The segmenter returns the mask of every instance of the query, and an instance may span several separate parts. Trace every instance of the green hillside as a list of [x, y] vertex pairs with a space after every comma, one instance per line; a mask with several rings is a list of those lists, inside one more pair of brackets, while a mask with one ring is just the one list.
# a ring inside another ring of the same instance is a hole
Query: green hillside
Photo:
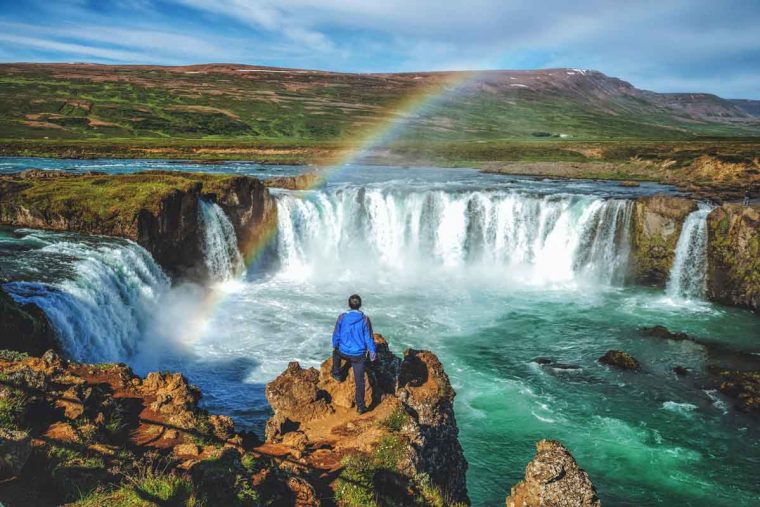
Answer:
[[[389, 74], [348, 74], [228, 65], [178, 67], [110, 66], [79, 64], [0, 64], [0, 139], [12, 140], [35, 139], [69, 140], [86, 139], [181, 139], [308, 143], [357, 139], [363, 131], [389, 119], [406, 123], [402, 138], [406, 142], [428, 141], [509, 140], [544, 139], [595, 140], [635, 139], [684, 140], [707, 136], [739, 137], [760, 135], [760, 119], [730, 102], [711, 95], [667, 95], [639, 90], [622, 81], [597, 72], [568, 69], [533, 71], [493, 71], [469, 75], [450, 73]], [[408, 98], [439, 97], [416, 109], [400, 108]]]

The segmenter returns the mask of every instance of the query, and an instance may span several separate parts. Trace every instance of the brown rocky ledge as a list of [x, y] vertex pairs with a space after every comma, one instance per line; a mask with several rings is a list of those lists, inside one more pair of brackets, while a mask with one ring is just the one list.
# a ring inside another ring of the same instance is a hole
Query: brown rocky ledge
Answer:
[[391, 353], [385, 341], [377, 335], [379, 359], [368, 372], [367, 396], [372, 411], [358, 417], [352, 406], [353, 378], [339, 384], [329, 377], [330, 359], [323, 364], [321, 372], [293, 363], [265, 390], [275, 413], [267, 425], [266, 443], [249, 434], [237, 434], [229, 417], [211, 415], [197, 406], [202, 394], [177, 373], [152, 373], [142, 380], [123, 365], [89, 365], [65, 361], [51, 351], [38, 358], [0, 350], [0, 486], [0, 501], [5, 505], [58, 505], [68, 501], [80, 506], [119, 505], [243, 505], [437, 506], [469, 503], [464, 479], [467, 466], [459, 441], [452, 405], [454, 393], [436, 355], [426, 351], [407, 350], [402, 360]]
[[374, 335], [379, 358], [367, 372], [365, 399], [371, 411], [359, 417], [353, 408], [354, 379], [351, 370], [342, 384], [330, 377], [331, 358], [324, 362], [319, 370], [302, 368], [296, 363], [291, 363], [285, 372], [267, 386], [266, 395], [275, 413], [266, 426], [267, 445], [290, 454], [300, 464], [293, 467], [318, 473], [321, 481], [326, 482], [340, 505], [448, 505], [468, 503], [465, 479], [467, 464], [458, 440], [458, 431], [453, 411], [454, 392], [439, 360], [429, 351], [407, 350], [402, 360], [395, 356], [381, 335]]

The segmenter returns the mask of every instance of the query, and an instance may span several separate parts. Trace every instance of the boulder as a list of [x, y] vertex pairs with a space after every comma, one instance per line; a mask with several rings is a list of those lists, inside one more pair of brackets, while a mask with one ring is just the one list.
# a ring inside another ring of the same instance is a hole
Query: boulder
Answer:
[[511, 488], [510, 494], [506, 500], [506, 507], [600, 507], [601, 503], [587, 473], [579, 467], [572, 455], [560, 442], [551, 440], [541, 440], [536, 445], [537, 452], [535, 457], [527, 466], [524, 480]]
[[736, 408], [744, 412], [756, 413], [760, 413], [760, 371], [722, 371], [720, 374], [721, 382], [719, 387], [720, 391], [735, 400]]
[[689, 369], [683, 366], [677, 365], [672, 369], [675, 374], [679, 376], [687, 376], [689, 373]]
[[215, 415], [210, 415], [208, 418], [210, 424], [213, 429], [214, 435], [217, 439], [224, 441], [228, 440], [235, 435], [235, 428], [233, 420], [229, 416]]
[[168, 422], [182, 429], [190, 429], [194, 427], [197, 419], [195, 413], [200, 396], [200, 391], [195, 387], [189, 384], [184, 376], [179, 373], [165, 373], [151, 372], [140, 385], [140, 391], [147, 397], [153, 397], [154, 401], [150, 405], [150, 409], [168, 418]]
[[601, 363], [604, 364], [625, 370], [634, 371], [638, 371], [640, 368], [640, 363], [632, 356], [626, 352], [617, 350], [609, 350], [597, 360]]
[[643, 336], [680, 341], [693, 339], [688, 334], [681, 332], [671, 332], [668, 328], [659, 325], [651, 327], [644, 327], [639, 330]]
[[301, 423], [306, 422], [326, 416], [334, 411], [333, 407], [328, 403], [329, 395], [319, 387], [320, 374], [315, 368], [303, 369], [298, 362], [291, 362], [285, 371], [265, 387], [265, 395], [274, 412], [274, 416], [267, 422], [265, 433], [268, 441], [277, 441], [287, 432], [297, 429]]

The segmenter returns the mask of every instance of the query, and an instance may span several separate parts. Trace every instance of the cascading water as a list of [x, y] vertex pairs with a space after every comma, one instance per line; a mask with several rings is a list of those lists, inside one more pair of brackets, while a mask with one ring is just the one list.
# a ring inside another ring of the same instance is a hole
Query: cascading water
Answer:
[[243, 271], [243, 262], [237, 246], [237, 241], [234, 227], [220, 206], [213, 202], [201, 200], [199, 206], [199, 213], [201, 225], [203, 229], [203, 249], [205, 262], [211, 279], [215, 281], [224, 281], [232, 278]]
[[684, 223], [677, 243], [674, 260], [666, 290], [668, 295], [673, 298], [690, 299], [702, 299], [706, 292], [707, 254], [707, 217], [712, 209], [708, 204], [700, 203], [698, 209], [688, 215]]
[[[36, 251], [35, 255], [48, 258], [49, 262], [65, 263], [70, 266], [66, 277], [60, 281], [40, 282], [17, 281], [5, 284], [4, 288], [19, 302], [37, 304], [49, 318], [65, 351], [72, 357], [78, 360], [99, 362], [124, 360], [134, 352], [160, 296], [171, 287], [169, 280], [147, 251], [131, 241], [110, 240], [99, 244], [83, 237], [81, 241], [70, 240], [50, 243]], [[38, 241], [55, 241], [55, 237], [42, 233], [36, 233]]]
[[331, 191], [320, 191], [308, 195], [280, 194], [278, 201], [279, 238], [278, 249], [283, 273], [298, 277], [307, 272], [323, 271], [327, 266], [339, 264], [342, 269], [394, 269], [421, 272], [437, 267], [452, 270], [474, 266], [509, 269], [518, 277], [528, 277], [531, 282], [567, 282], [579, 277], [590, 277], [604, 283], [619, 282], [625, 276], [630, 242], [631, 202], [626, 200], [570, 195], [537, 197], [514, 192], [469, 191], [465, 192], [424, 191], [414, 192], [390, 191], [360, 187], [349, 187]]

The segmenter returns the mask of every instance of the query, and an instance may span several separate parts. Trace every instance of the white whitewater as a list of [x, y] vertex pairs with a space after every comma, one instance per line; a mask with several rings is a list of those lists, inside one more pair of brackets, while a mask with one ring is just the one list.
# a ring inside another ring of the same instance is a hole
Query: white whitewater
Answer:
[[410, 192], [357, 187], [349, 187], [336, 190], [308, 193], [283, 193], [278, 198], [279, 237], [277, 245], [282, 274], [294, 277], [329, 272], [331, 267], [346, 271], [391, 270], [408, 273], [424, 272], [431, 269], [464, 270], [472, 267], [507, 270], [515, 277], [533, 283], [569, 282], [582, 277], [608, 284], [622, 282], [626, 274], [630, 245], [631, 201], [585, 196], [533, 196], [515, 192], [489, 191], [446, 192], [435, 190]]
[[204, 258], [210, 277], [214, 281], [225, 281], [233, 278], [242, 272], [244, 267], [241, 255], [238, 250], [236, 234], [232, 223], [218, 204], [201, 200], [199, 209], [201, 225], [203, 229], [203, 246]]
[[703, 299], [706, 293], [707, 259], [707, 217], [712, 209], [708, 204], [700, 203], [697, 210], [689, 214], [684, 222], [676, 247], [675, 256], [666, 291], [671, 298], [690, 299]]
[[47, 245], [41, 251], [58, 256], [63, 255], [73, 260], [71, 277], [58, 283], [16, 282], [4, 285], [15, 298], [22, 303], [33, 302], [43, 310], [51, 322], [64, 349], [74, 359], [93, 362], [122, 361], [134, 353], [160, 298], [170, 287], [170, 281], [146, 250], [134, 243], [127, 241], [116, 241], [98, 245], [87, 241], [75, 242], [67, 241]]

